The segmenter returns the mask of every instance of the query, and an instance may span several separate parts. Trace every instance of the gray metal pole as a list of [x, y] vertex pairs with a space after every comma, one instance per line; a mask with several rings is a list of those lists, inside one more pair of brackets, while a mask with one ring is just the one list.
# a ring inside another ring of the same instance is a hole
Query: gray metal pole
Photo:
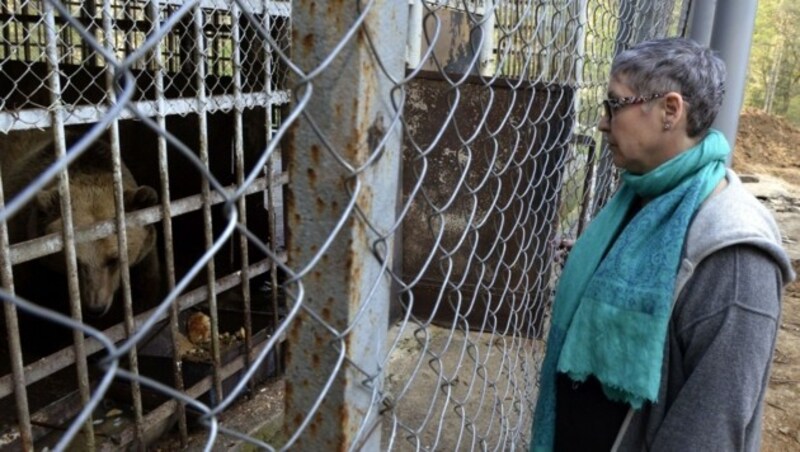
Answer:
[[718, 50], [727, 67], [727, 87], [721, 110], [712, 126], [724, 133], [732, 148], [734, 148], [740, 112], [743, 103], [749, 57], [757, 6], [757, 0], [740, 0], [725, 3], [725, 7], [716, 9], [710, 48]]
[[714, 26], [714, 20], [717, 3], [717, 0], [691, 0], [691, 9], [689, 15], [689, 27], [687, 37], [692, 39], [702, 45], [709, 46], [711, 42], [712, 33]]
[[[389, 235], [395, 222], [401, 149], [401, 125], [393, 121], [400, 106], [392, 106], [392, 88], [404, 77], [408, 5], [405, 1], [344, 2], [337, 0], [293, 1], [292, 62], [308, 76], [296, 76], [292, 84], [294, 109], [302, 109], [304, 113], [290, 128], [284, 148], [290, 180], [287, 201], [289, 267], [302, 274], [298, 282], [287, 286], [292, 311], [300, 303], [303, 308], [291, 322], [287, 334], [288, 343], [284, 430], [293, 450], [313, 451], [336, 450], [380, 450], [380, 421], [382, 379], [381, 367], [385, 352], [391, 292], [392, 238], [382, 242], [382, 236]], [[395, 101], [403, 102], [396, 90]], [[363, 23], [356, 21], [364, 13]]]

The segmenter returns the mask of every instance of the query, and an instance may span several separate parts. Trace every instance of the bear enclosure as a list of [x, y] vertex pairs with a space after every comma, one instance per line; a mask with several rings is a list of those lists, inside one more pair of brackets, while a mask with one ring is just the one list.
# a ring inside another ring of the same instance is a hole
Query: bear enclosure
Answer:
[[609, 0], [102, 0], [0, 0], [0, 277], [4, 312], [0, 358], [0, 447], [24, 450], [75, 447], [86, 449], [205, 447], [313, 450], [518, 450], [527, 449], [552, 292], [559, 272], [557, 243], [576, 236], [613, 190], [615, 178], [596, 127], [613, 54], [645, 38], [681, 34], [689, 1]]

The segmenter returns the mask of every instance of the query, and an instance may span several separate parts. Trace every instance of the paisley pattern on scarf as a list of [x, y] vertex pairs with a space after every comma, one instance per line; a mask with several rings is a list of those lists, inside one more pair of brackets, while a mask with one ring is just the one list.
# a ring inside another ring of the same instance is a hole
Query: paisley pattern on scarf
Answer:
[[[534, 416], [532, 450], [552, 450], [555, 426], [555, 372], [567, 373], [574, 381], [583, 381], [592, 374], [601, 382], [606, 397], [639, 408], [647, 401], [656, 401], [660, 382], [664, 343], [672, 305], [676, 277], [687, 230], [697, 209], [724, 177], [729, 146], [721, 132], [711, 130], [698, 144], [644, 175], [623, 174], [622, 187], [577, 241], [568, 259], [558, 285], [545, 358], [542, 367], [539, 396]], [[651, 200], [625, 225], [627, 215], [637, 197]]]

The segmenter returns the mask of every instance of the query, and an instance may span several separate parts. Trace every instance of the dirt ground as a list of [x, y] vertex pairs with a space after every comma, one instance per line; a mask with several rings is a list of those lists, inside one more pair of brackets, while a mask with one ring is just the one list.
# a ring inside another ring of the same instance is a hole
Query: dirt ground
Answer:
[[[741, 117], [734, 158], [734, 167], [740, 174], [755, 175], [754, 179], [746, 184], [774, 213], [784, 237], [784, 244], [792, 259], [796, 271], [800, 274], [800, 149], [800, 130], [781, 119], [772, 117], [755, 110], [747, 109]], [[767, 395], [762, 440], [762, 451], [769, 452], [800, 450], [800, 281], [789, 286], [784, 297], [782, 317]]]

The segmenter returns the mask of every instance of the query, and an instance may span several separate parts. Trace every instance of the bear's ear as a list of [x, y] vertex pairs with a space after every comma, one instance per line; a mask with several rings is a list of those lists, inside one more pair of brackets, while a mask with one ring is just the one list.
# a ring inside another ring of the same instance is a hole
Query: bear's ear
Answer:
[[146, 186], [139, 186], [138, 188], [131, 190], [126, 190], [124, 195], [126, 210], [136, 210], [153, 206], [158, 204], [158, 194], [152, 187]]
[[35, 198], [36, 207], [40, 213], [44, 214], [44, 216], [49, 218], [57, 216], [60, 216], [60, 197], [57, 188], [52, 188], [50, 189], [44, 190], [38, 193]]

